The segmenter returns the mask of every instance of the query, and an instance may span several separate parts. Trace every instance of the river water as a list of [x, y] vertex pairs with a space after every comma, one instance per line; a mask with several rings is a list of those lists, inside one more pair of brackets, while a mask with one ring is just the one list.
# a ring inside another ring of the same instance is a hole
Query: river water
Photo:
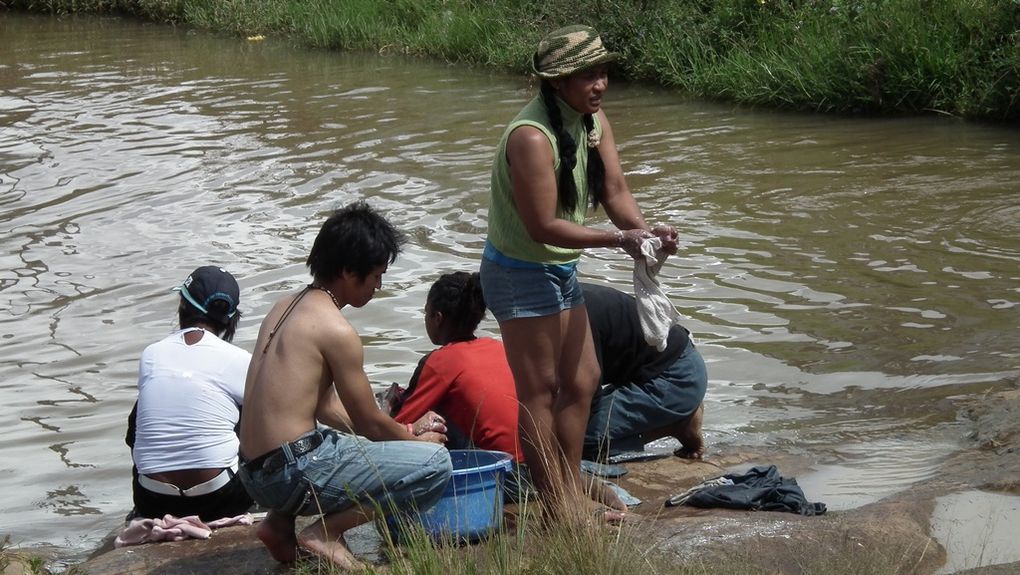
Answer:
[[[477, 269], [486, 226], [489, 162], [502, 128], [534, 91], [523, 77], [394, 57], [302, 50], [272, 39], [258, 42], [112, 18], [52, 18], [0, 12], [0, 395], [6, 408], [0, 418], [0, 534], [23, 546], [53, 545], [78, 558], [116, 527], [130, 507], [130, 453], [123, 440], [141, 349], [174, 329], [176, 298], [169, 290], [199, 264], [221, 263], [240, 279], [244, 317], [235, 343], [250, 350], [261, 318], [280, 295], [308, 281], [303, 261], [325, 213], [363, 197], [409, 234], [410, 244], [391, 269], [375, 302], [347, 314], [364, 338], [368, 374], [378, 389], [408, 379], [418, 358], [430, 349], [420, 314], [427, 288], [440, 271]], [[1020, 371], [1020, 130], [941, 117], [869, 119], [776, 113], [691, 101], [661, 88], [614, 83], [605, 99], [629, 182], [649, 221], [674, 223], [682, 232], [682, 251], [665, 264], [661, 279], [710, 365], [705, 425], [710, 456], [748, 448], [801, 454], [815, 464], [803, 484], [809, 498], [840, 509], [867, 503], [929, 476], [964, 437], [948, 400], [1013, 387]], [[629, 260], [618, 251], [591, 249], [580, 263], [583, 277], [626, 287], [631, 278]], [[486, 318], [482, 331], [497, 334], [495, 322]]]

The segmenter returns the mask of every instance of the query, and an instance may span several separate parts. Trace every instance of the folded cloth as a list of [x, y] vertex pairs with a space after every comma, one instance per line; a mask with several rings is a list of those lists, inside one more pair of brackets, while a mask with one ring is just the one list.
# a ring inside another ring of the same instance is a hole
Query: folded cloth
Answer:
[[666, 349], [670, 327], [680, 322], [681, 316], [663, 291], [656, 277], [669, 254], [662, 247], [662, 240], [657, 237], [644, 239], [639, 249], [643, 257], [635, 260], [633, 273], [634, 289], [638, 310], [639, 320], [646, 342], [661, 352]]
[[667, 506], [683, 504], [706, 508], [715, 507], [769, 511], [782, 511], [796, 513], [807, 516], [821, 515], [827, 511], [825, 503], [809, 502], [794, 478], [783, 478], [774, 465], [753, 467], [746, 474], [729, 474], [708, 481], [679, 495], [672, 497], [666, 502]]
[[203, 522], [195, 515], [178, 518], [168, 514], [161, 518], [138, 518], [131, 520], [115, 539], [114, 548], [153, 542], [176, 541], [188, 539], [208, 539], [213, 529], [234, 525], [251, 525], [253, 521], [251, 514], [246, 513], [233, 517], [217, 519], [208, 523]]

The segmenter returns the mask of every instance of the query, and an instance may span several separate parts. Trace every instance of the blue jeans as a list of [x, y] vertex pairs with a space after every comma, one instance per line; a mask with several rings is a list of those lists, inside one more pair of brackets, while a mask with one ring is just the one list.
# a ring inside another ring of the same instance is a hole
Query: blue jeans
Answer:
[[436, 444], [419, 441], [375, 441], [327, 429], [311, 432], [323, 434], [323, 442], [311, 451], [295, 458], [286, 444], [287, 464], [271, 473], [241, 467], [238, 474], [247, 491], [259, 505], [287, 515], [329, 514], [343, 511], [355, 505], [378, 505], [386, 515], [396, 510], [416, 509], [424, 511], [439, 500], [452, 474], [452, 464], [447, 448]]
[[670, 367], [649, 381], [606, 386], [592, 409], [584, 440], [585, 459], [594, 459], [595, 454], [614, 455], [621, 452], [642, 450], [644, 444], [643, 433], [682, 422], [692, 415], [703, 402], [707, 386], [707, 371], [704, 360], [692, 342]]

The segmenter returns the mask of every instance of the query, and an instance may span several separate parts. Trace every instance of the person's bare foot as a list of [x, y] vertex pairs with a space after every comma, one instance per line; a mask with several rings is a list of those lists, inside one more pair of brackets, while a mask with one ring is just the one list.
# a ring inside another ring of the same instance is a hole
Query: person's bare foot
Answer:
[[596, 521], [614, 526], [620, 525], [626, 521], [630, 521], [634, 516], [631, 514], [622, 510], [608, 508], [606, 507], [595, 509], [594, 516]]
[[705, 450], [704, 437], [702, 431], [702, 426], [704, 407], [702, 403], [698, 408], [687, 420], [682, 426], [676, 436], [683, 446], [674, 451], [675, 456], [687, 459], [699, 460], [703, 459]]
[[301, 549], [331, 562], [343, 570], [351, 570], [364, 569], [364, 564], [357, 559], [346, 545], [344, 538], [340, 535], [334, 540], [330, 541], [326, 539], [325, 534], [314, 524], [304, 530], [298, 537], [298, 543]]
[[628, 507], [621, 499], [617, 493], [605, 482], [593, 476], [585, 476], [585, 480], [587, 484], [587, 492], [590, 498], [597, 503], [607, 506], [611, 509], [623, 512], [627, 511]]
[[264, 520], [260, 522], [256, 529], [257, 536], [267, 548], [274, 559], [280, 562], [293, 562], [296, 558], [297, 539], [295, 535], [295, 518], [270, 511]]

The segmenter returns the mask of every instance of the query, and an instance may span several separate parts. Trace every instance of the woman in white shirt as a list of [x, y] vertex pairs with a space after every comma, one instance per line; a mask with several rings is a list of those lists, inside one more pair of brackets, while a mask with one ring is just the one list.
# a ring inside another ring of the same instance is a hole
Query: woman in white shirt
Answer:
[[178, 313], [181, 329], [146, 348], [141, 356], [138, 382], [139, 396], [130, 416], [126, 441], [131, 448], [135, 470], [133, 483], [134, 517], [160, 518], [167, 514], [179, 517], [197, 515], [204, 521], [236, 516], [249, 510], [252, 501], [235, 475], [238, 463], [238, 425], [250, 353], [231, 344], [239, 318], [239, 287], [233, 276], [218, 266], [204, 266], [197, 269], [175, 290], [180, 292]]

